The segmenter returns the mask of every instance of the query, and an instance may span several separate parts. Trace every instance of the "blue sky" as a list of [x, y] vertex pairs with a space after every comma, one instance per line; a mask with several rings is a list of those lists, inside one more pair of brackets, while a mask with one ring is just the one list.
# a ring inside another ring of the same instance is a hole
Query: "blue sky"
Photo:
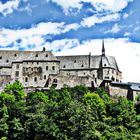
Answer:
[[108, 55], [112, 55], [116, 57], [120, 69], [123, 73], [124, 81], [131, 81], [140, 82], [140, 35], [140, 0], [67, 0], [4, 0], [0, 0], [0, 49], [33, 50], [42, 50], [43, 46], [48, 50], [53, 51], [57, 55], [87, 54], [90, 52], [94, 55], [101, 54], [101, 40], [104, 39], [105, 41], [106, 52]]

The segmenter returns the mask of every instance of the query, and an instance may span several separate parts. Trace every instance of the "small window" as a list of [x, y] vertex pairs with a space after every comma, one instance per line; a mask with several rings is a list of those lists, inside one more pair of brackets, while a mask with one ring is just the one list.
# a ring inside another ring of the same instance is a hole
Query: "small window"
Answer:
[[57, 83], [57, 79], [54, 79], [53, 82], [56, 83]]
[[48, 57], [48, 54], [46, 54], [46, 57]]
[[64, 68], [66, 68], [65, 64], [63, 67]]
[[52, 66], [52, 70], [55, 70], [55, 66]]
[[16, 67], [16, 69], [19, 69], [19, 64], [17, 64]]
[[35, 57], [38, 57], [38, 55], [37, 53]]
[[18, 54], [13, 55], [16, 57], [17, 55]]
[[103, 65], [106, 66], [106, 64]]
[[44, 80], [46, 80], [46, 75], [44, 75]]
[[31, 71], [33, 71], [33, 68], [31, 68]]
[[83, 63], [81, 66], [82, 67], [84, 67]]
[[48, 66], [46, 66], [46, 70], [48, 70]]
[[74, 60], [74, 63], [76, 63], [76, 60]]
[[40, 62], [37, 62], [37, 66], [39, 63]]
[[35, 77], [34, 80], [34, 82], [37, 82], [37, 77]]
[[114, 70], [112, 70], [112, 74], [114, 74]]
[[7, 64], [9, 61], [10, 60], [6, 60]]
[[16, 77], [19, 77], [19, 71], [16, 71], [15, 74]]
[[28, 77], [25, 77], [25, 82], [28, 82]]
[[2, 56], [0, 56], [0, 59], [2, 59]]

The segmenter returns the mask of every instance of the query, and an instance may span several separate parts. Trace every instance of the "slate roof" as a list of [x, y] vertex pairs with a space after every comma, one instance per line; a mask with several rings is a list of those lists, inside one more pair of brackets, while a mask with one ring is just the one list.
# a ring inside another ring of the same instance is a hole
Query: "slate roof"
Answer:
[[[115, 59], [115, 57], [111, 56], [107, 56], [97, 55], [93, 56], [87, 55], [79, 55], [75, 56], [57, 56], [57, 59], [60, 60], [60, 68], [63, 69], [84, 69], [89, 68], [90, 65], [90, 68], [97, 69], [101, 68], [102, 67], [107, 67], [118, 70], [119, 72], [119, 69], [117, 63]], [[83, 68], [82, 66], [83, 63]]]
[[57, 59], [51, 52], [47, 51], [20, 51], [4, 50], [0, 50], [0, 67], [10, 67], [12, 62], [22, 62], [23, 60], [27, 61], [27, 60], [31, 61], [42, 60], [57, 60]]

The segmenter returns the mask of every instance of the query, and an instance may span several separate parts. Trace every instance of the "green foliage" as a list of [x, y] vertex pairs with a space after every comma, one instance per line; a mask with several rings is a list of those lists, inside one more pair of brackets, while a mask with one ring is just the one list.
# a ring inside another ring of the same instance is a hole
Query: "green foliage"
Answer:
[[139, 103], [134, 104], [133, 102], [126, 99], [122, 97], [116, 98], [109, 97], [107, 92], [102, 89], [98, 89], [97, 91], [93, 92], [83, 86], [77, 86], [73, 88], [65, 87], [61, 90], [57, 90], [52, 87], [49, 91], [45, 92], [33, 92], [26, 94], [24, 91], [22, 84], [18, 81], [14, 83], [6, 86], [4, 90], [0, 95], [0, 140], [37, 140], [47, 139], [52, 140], [90, 140], [90, 139], [97, 140], [138, 140], [140, 137], [140, 118]]

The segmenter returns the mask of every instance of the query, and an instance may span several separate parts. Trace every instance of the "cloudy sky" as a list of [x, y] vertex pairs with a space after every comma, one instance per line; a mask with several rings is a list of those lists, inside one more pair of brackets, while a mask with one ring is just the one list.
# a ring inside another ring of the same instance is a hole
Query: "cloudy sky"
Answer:
[[92, 55], [97, 55], [101, 54], [101, 50], [102, 38], [105, 42], [106, 54], [115, 56], [119, 67], [123, 74], [124, 82], [132, 81], [135, 82], [140, 82], [140, 0], [0, 0], [0, 49], [21, 50], [42, 50], [43, 46], [48, 50], [53, 52], [57, 55], [62, 55], [87, 54], [92, 53]]

